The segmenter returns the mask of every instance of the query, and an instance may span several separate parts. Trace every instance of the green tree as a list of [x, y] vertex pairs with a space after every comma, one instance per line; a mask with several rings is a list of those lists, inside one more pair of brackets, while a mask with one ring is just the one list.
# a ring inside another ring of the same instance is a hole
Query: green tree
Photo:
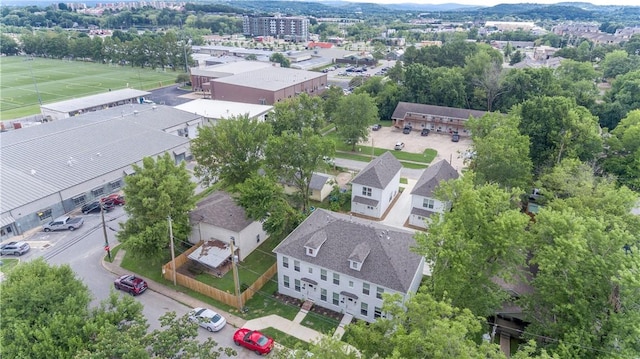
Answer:
[[514, 283], [521, 279], [526, 257], [525, 247], [527, 243], [526, 228], [529, 222], [529, 217], [521, 212], [519, 205], [519, 197], [523, 194], [516, 189], [504, 189], [495, 184], [474, 185], [475, 179], [473, 172], [468, 172], [461, 179], [441, 183], [436, 191], [436, 198], [446, 203], [451, 203], [452, 210], [445, 213], [442, 221], [434, 218], [427, 233], [418, 233], [416, 237], [418, 253], [424, 255], [432, 270], [432, 275], [428, 280], [428, 287], [436, 300], [450, 300], [453, 306], [467, 308], [477, 316], [492, 316], [510, 296], [495, 280], [499, 277], [507, 283]]
[[526, 191], [532, 183], [532, 164], [529, 154], [529, 138], [519, 133], [518, 128], [520, 119], [516, 116], [507, 116], [499, 114], [488, 114], [480, 118], [471, 118], [466, 125], [472, 135], [473, 143], [469, 167], [475, 172], [477, 184], [496, 183], [507, 188], [519, 188]]
[[340, 100], [344, 95], [343, 89], [338, 86], [332, 85], [322, 93], [321, 97], [324, 101], [323, 105], [324, 117], [328, 122], [333, 122], [333, 119]]
[[276, 52], [271, 55], [269, 59], [270, 62], [281, 64], [279, 65], [284, 68], [289, 68], [291, 63], [290, 64], [290, 60], [285, 57], [282, 53]]
[[232, 186], [241, 183], [258, 171], [263, 162], [263, 152], [272, 130], [270, 124], [253, 119], [245, 115], [224, 119], [218, 120], [215, 125], [205, 126], [199, 129], [198, 137], [192, 141], [191, 150], [196, 161], [195, 174], [207, 185], [221, 180], [226, 186]]
[[238, 197], [236, 199], [236, 203], [244, 208], [248, 217], [254, 220], [263, 222], [263, 227], [266, 232], [273, 236], [282, 237], [286, 236], [301, 223], [304, 218], [302, 214], [293, 208], [287, 201], [282, 186], [275, 181], [272, 177], [258, 175], [256, 174], [241, 184], [237, 186]]
[[309, 128], [303, 128], [301, 133], [289, 132], [285, 132], [280, 136], [273, 136], [268, 139], [265, 151], [265, 162], [267, 171], [272, 177], [281, 179], [293, 184], [297, 189], [302, 205], [302, 210], [305, 211], [309, 208], [310, 182], [313, 174], [317, 169], [327, 165], [323, 158], [326, 156], [333, 157], [335, 153], [335, 145], [332, 140], [316, 134]]
[[635, 110], [628, 113], [611, 133], [611, 136], [606, 138], [606, 145], [605, 158], [601, 160], [603, 167], [606, 172], [615, 176], [619, 183], [623, 184], [636, 191], [640, 191], [640, 110]]
[[604, 77], [613, 79], [619, 75], [625, 74], [630, 71], [638, 69], [640, 63], [635, 55], [629, 55], [625, 50], [617, 50], [610, 53], [606, 54], [600, 65]]
[[184, 161], [178, 166], [167, 152], [155, 160], [150, 157], [145, 157], [142, 162], [142, 166], [132, 165], [135, 174], [125, 177], [124, 193], [127, 199], [125, 210], [129, 217], [125, 223], [121, 224], [122, 230], [117, 235], [119, 240], [134, 254], [146, 257], [162, 256], [169, 245], [169, 238], [168, 217], [172, 218], [173, 233], [175, 238], [185, 240], [190, 232], [188, 212], [195, 207], [194, 191], [196, 184], [192, 182]]
[[319, 133], [325, 122], [323, 103], [322, 98], [315, 96], [310, 96], [305, 93], [300, 94], [300, 95], [275, 104], [273, 113], [269, 115], [269, 122], [272, 126], [274, 135], [278, 136], [287, 131], [301, 133], [304, 128], [309, 128], [316, 133]]
[[555, 96], [560, 94], [562, 90], [559, 83], [552, 70], [548, 68], [532, 69], [534, 68], [526, 68], [524, 69], [511, 69], [505, 76], [502, 83], [502, 94], [496, 101], [495, 109], [502, 112], [508, 112], [512, 107], [537, 96]]
[[625, 252], [625, 246], [636, 253], [639, 248], [637, 233], [640, 229], [640, 217], [632, 214], [631, 210], [637, 203], [638, 197], [626, 187], [618, 188], [614, 181], [594, 176], [591, 168], [574, 159], [567, 159], [541, 178], [542, 189], [547, 201], [531, 226], [532, 244], [530, 262], [537, 270], [531, 282], [534, 290], [522, 300], [529, 325], [526, 331], [533, 336], [542, 336], [557, 339], [542, 344], [550, 351], [564, 358], [591, 357], [595, 358], [634, 357], [640, 350], [637, 334], [640, 330], [640, 291], [640, 281], [637, 272], [640, 267], [640, 257]]
[[346, 339], [362, 352], [364, 358], [504, 358], [497, 345], [485, 341], [477, 342], [478, 338], [489, 330], [483, 318], [475, 315], [468, 309], [456, 307], [446, 300], [438, 301], [423, 287], [404, 304], [397, 295], [393, 296], [386, 295], [382, 309], [386, 317], [378, 318], [375, 323], [358, 322], [347, 327]]
[[15, 55], [19, 53], [19, 48], [17, 42], [12, 38], [4, 34], [0, 34], [0, 52], [1, 54], [10, 55]]
[[338, 136], [346, 141], [350, 141], [351, 145], [354, 152], [358, 141], [366, 140], [369, 132], [369, 126], [379, 121], [377, 109], [373, 99], [366, 93], [345, 96], [341, 99], [336, 110], [334, 122], [336, 125]]
[[552, 167], [554, 163], [558, 163], [564, 158], [577, 158], [584, 161], [595, 158], [602, 150], [602, 142], [597, 118], [590, 113], [586, 108], [577, 105], [574, 99], [563, 97], [538, 97], [531, 100], [526, 101], [516, 109], [515, 113], [521, 117], [520, 126], [520, 132], [530, 138], [530, 152], [534, 168], [538, 173], [545, 167]]

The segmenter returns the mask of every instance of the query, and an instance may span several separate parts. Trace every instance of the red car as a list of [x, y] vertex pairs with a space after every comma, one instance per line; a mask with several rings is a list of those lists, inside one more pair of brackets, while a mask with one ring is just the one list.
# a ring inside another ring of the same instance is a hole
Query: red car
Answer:
[[148, 284], [143, 279], [138, 277], [134, 275], [123, 275], [114, 281], [114, 285], [115, 289], [125, 291], [134, 296], [138, 295], [144, 292], [148, 288]]
[[102, 198], [101, 201], [103, 203], [109, 203], [109, 204], [121, 206], [125, 204], [125, 197], [119, 194], [116, 193]]
[[235, 344], [246, 348], [255, 352], [260, 355], [264, 355], [270, 353], [274, 346], [274, 340], [258, 331], [253, 331], [249, 329], [245, 328], [241, 328], [236, 331], [233, 338]]

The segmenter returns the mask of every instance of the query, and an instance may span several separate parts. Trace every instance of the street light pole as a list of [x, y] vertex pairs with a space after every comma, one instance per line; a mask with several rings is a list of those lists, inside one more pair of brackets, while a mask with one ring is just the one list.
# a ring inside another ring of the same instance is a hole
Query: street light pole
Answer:
[[176, 286], [176, 272], [177, 270], [175, 262], [174, 241], [172, 229], [172, 221], [171, 216], [168, 216], [169, 231], [170, 239], [170, 246], [172, 261], [173, 284]]
[[237, 270], [238, 257], [235, 253], [234, 243], [235, 239], [234, 237], [231, 237], [230, 245], [232, 258], [232, 267], [234, 278], [235, 294], [238, 301], [238, 311], [242, 311], [243, 307], [242, 298], [241, 296], [240, 285], [238, 269]]
[[104, 209], [102, 205], [103, 204], [100, 204], [102, 221], [103, 232], [105, 243], [104, 247], [107, 252], [110, 263], [112, 261], [109, 243], [106, 228], [104, 213]]

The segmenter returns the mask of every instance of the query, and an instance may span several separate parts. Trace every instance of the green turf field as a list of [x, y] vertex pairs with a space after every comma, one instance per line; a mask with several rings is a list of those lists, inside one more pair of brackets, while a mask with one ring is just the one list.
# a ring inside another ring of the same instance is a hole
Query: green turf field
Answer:
[[169, 85], [174, 83], [178, 73], [171, 70], [166, 71], [114, 66], [86, 62], [35, 58], [29, 60], [24, 56], [2, 56], [0, 60], [0, 120], [8, 120], [40, 113], [38, 95], [44, 104], [100, 93], [128, 87], [143, 90], [147, 90]]

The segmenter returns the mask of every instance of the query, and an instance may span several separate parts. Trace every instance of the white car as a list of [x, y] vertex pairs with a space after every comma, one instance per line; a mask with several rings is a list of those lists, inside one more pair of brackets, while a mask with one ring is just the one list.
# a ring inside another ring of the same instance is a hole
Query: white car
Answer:
[[196, 308], [189, 313], [189, 320], [196, 323], [200, 326], [206, 329], [210, 332], [216, 332], [221, 330], [226, 324], [226, 319], [216, 312], [212, 310], [204, 308]]

